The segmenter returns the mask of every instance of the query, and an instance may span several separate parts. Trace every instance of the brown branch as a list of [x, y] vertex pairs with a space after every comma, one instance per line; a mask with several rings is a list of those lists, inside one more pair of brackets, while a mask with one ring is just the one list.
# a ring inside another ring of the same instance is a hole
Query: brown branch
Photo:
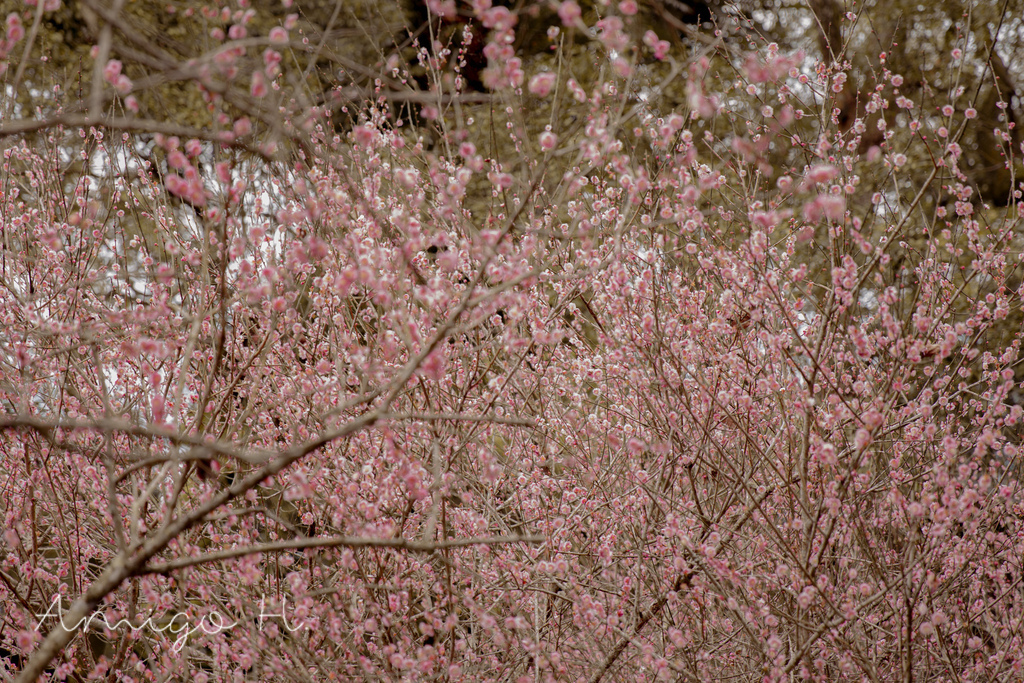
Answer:
[[631, 633], [621, 638], [612, 650], [605, 658], [598, 669], [589, 680], [589, 683], [599, 683], [624, 651], [639, 634], [646, 625], [650, 621], [663, 609], [668, 600], [669, 592], [677, 592], [684, 587], [689, 587], [697, 571], [690, 570], [678, 576], [671, 590], [662, 595], [651, 607], [643, 613]]
[[143, 566], [135, 571], [134, 576], [150, 574], [164, 574], [179, 569], [237, 558], [259, 553], [268, 553], [294, 550], [343, 547], [352, 548], [389, 548], [421, 553], [431, 553], [445, 549], [478, 545], [490, 545], [520, 543], [538, 544], [547, 540], [541, 536], [503, 536], [468, 538], [434, 542], [424, 542], [408, 540], [404, 538], [341, 537], [295, 539], [226, 550], [193, 557], [183, 557], [163, 563]]
[[[381, 411], [379, 408], [354, 419], [336, 430], [322, 434], [316, 438], [283, 451], [256, 471], [227, 488], [220, 490], [204, 503], [185, 515], [170, 522], [143, 543], [135, 543], [125, 551], [119, 553], [111, 560], [102, 573], [72, 605], [67, 613], [68, 623], [76, 623], [85, 618], [99, 606], [106, 597], [148, 562], [153, 557], [164, 550], [171, 541], [206, 518], [209, 514], [233, 499], [244, 494], [269, 477], [276, 475], [293, 463], [332, 442], [352, 435], [375, 424], [380, 419]], [[53, 628], [32, 654], [27, 663], [16, 678], [14, 683], [30, 683], [38, 679], [52, 660], [74, 639], [75, 633], [62, 628]], [[415, 372], [415, 367], [408, 374]]]
[[421, 413], [411, 412], [409, 413], [398, 413], [382, 415], [382, 419], [398, 421], [408, 420], [429, 422], [450, 421], [485, 423], [500, 424], [533, 428], [539, 427], [535, 421], [519, 417], [505, 417], [485, 415], [464, 415], [448, 413]]
[[[269, 454], [252, 454], [243, 452], [217, 441], [208, 441], [199, 437], [180, 434], [174, 431], [157, 428], [151, 428], [111, 419], [81, 420], [67, 419], [47, 420], [31, 416], [11, 416], [0, 419], [0, 432], [15, 429], [30, 429], [46, 436], [58, 429], [72, 431], [77, 430], [107, 433], [118, 433], [151, 439], [166, 439], [174, 444], [187, 446], [252, 464], [263, 464], [270, 459]], [[182, 460], [195, 459], [189, 457], [170, 457], [161, 460]]]
[[80, 114], [63, 114], [44, 119], [27, 119], [10, 122], [0, 126], [0, 138], [21, 135], [59, 127], [76, 128], [99, 127], [120, 131], [157, 134], [210, 141], [245, 150], [267, 161], [274, 160], [260, 149], [234, 139], [229, 139], [221, 132], [175, 124], [151, 119], [118, 117], [96, 117]]
[[809, 0], [808, 4], [819, 29], [819, 44], [823, 60], [839, 61], [844, 48], [840, 23], [840, 16], [842, 12], [834, 0]]

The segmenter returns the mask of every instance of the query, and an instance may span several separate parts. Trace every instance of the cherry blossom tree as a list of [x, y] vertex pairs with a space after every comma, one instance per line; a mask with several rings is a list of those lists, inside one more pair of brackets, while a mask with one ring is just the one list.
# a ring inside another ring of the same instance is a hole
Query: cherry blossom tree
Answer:
[[[327, 41], [311, 41], [292, 18], [257, 31], [246, 2], [206, 8], [211, 49], [189, 59], [156, 45], [114, 43], [132, 27], [124, 3], [89, 3], [98, 36], [86, 85], [75, 95], [27, 73], [35, 32], [58, 2], [29, 3], [7, 17], [0, 258], [0, 475], [0, 671], [14, 680], [818, 680], [1023, 680], [1021, 478], [1021, 182], [997, 208], [978, 200], [960, 142], [976, 138], [978, 86], [960, 88], [958, 59], [991, 65], [995, 46], [963, 38], [950, 52], [949, 92], [912, 99], [882, 53], [856, 85], [862, 101], [846, 121], [851, 65], [769, 43], [736, 22], [683, 51], [635, 22], [638, 3], [547, 2], [522, 6], [428, 1], [428, 31], [381, 57], [373, 87], [341, 84], [316, 101], [307, 82]], [[204, 125], [169, 119], [139, 100], [172, 82], [199, 94]], [[548, 55], [517, 53], [519, 16], [548, 21]], [[1011, 175], [1019, 161], [1011, 115], [994, 129]], [[466, 59], [478, 40], [486, 62], [471, 93]], [[973, 84], [997, 78], [990, 66], [962, 77]], [[26, 82], [38, 107], [26, 110], [17, 91]]]

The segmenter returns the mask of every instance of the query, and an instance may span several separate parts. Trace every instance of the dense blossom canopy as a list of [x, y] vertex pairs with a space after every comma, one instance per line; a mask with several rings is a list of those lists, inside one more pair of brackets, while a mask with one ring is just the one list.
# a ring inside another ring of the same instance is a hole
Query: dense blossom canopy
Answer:
[[[1021, 100], [1009, 75], [1022, 66], [1020, 13], [971, 2], [910, 15], [904, 28], [829, 0], [798, 8], [726, 3], [428, 0], [424, 4], [214, 1], [169, 3], [6, 1], [0, 140], [0, 671], [14, 680], [879, 681], [1024, 681], [1024, 509], [1021, 496], [1022, 304]], [[920, 60], [903, 44], [920, 40]]]

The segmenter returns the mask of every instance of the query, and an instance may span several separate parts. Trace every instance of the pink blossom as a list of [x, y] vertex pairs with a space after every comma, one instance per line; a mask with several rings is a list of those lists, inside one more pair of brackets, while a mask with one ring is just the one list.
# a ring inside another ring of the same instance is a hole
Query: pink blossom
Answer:
[[231, 168], [229, 163], [225, 161], [216, 163], [215, 167], [215, 171], [217, 178], [222, 184], [227, 185], [231, 182]]
[[805, 177], [806, 182], [808, 185], [828, 183], [838, 176], [838, 170], [834, 166], [823, 164], [811, 167], [808, 171]]
[[540, 97], [546, 97], [552, 90], [556, 82], [556, 74], [552, 72], [542, 72], [533, 76], [530, 80], [528, 86], [528, 91]]
[[233, 132], [236, 137], [243, 137], [249, 135], [252, 131], [252, 125], [249, 119], [244, 117], [235, 121], [233, 128]]
[[6, 21], [7, 27], [7, 39], [10, 44], [18, 43], [24, 36], [25, 32], [20, 16], [15, 13], [10, 13], [7, 17]]
[[658, 35], [652, 30], [648, 30], [644, 35], [643, 40], [644, 44], [653, 49], [655, 58], [661, 60], [665, 58], [670, 48], [668, 41], [659, 39]]
[[365, 124], [356, 127], [353, 131], [353, 134], [356, 144], [363, 148], [371, 148], [377, 137], [377, 131], [369, 124]]
[[262, 98], [266, 96], [268, 90], [266, 78], [263, 72], [258, 70], [253, 72], [251, 79], [250, 94], [255, 98]]
[[115, 89], [119, 94], [124, 95], [128, 94], [133, 89], [133, 83], [125, 74], [121, 74], [114, 80], [113, 84]]
[[112, 60], [114, 59], [108, 61], [104, 67], [103, 72], [104, 79], [111, 84], [115, 84], [122, 72], [122, 63], [118, 60]]
[[[495, 30], [500, 32], [509, 30], [516, 25], [518, 18], [510, 9], [504, 6], [498, 6], [484, 11], [481, 15], [481, 23], [487, 28]], [[452, 2], [452, 7], [454, 10], [454, 2]]]
[[426, 0], [426, 4], [429, 10], [435, 15], [443, 19], [450, 20], [456, 16], [455, 4], [454, 0]]
[[188, 165], [188, 161], [185, 155], [180, 150], [174, 149], [168, 155], [168, 165], [172, 168], [179, 170], [183, 169]]
[[283, 45], [288, 43], [289, 39], [288, 30], [281, 26], [272, 28], [267, 36], [271, 44], [276, 45]]
[[25, 630], [17, 633], [15, 641], [16, 645], [21, 651], [26, 653], [30, 652], [34, 644], [40, 639], [38, 631], [30, 630]]
[[[964, 680], [1017, 680], [1024, 648], [1015, 586], [1024, 535], [1016, 437], [1024, 421], [1013, 313], [1024, 309], [1012, 226], [983, 205], [1004, 198], [1011, 217], [1024, 211], [969, 174], [949, 127], [967, 90], [918, 118], [884, 63], [875, 79], [769, 45], [695, 55], [669, 93], [620, 77], [670, 49], [652, 30], [634, 47], [629, 0], [587, 3], [585, 27], [579, 3], [524, 3], [519, 11], [554, 20], [587, 70], [544, 38], [545, 25], [519, 36], [509, 2], [431, 0], [432, 21], [400, 51], [338, 77], [337, 87], [310, 92], [304, 69], [267, 44], [321, 43], [288, 20], [265, 36], [191, 52], [167, 71], [122, 49], [123, 66], [95, 55], [107, 96], [129, 73], [172, 78], [201, 97], [209, 130], [133, 117], [129, 96], [110, 126], [52, 128], [3, 148], [12, 181], [0, 193], [4, 240], [0, 349], [4, 567], [2, 640], [29, 667], [43, 632], [68, 640], [26, 677], [168, 676], [176, 666], [211, 680], [274, 680], [297, 670], [313, 678], [628, 680], [854, 680], [866, 663], [880, 679], [958, 671]], [[186, 647], [169, 651], [168, 633], [103, 631], [121, 661], [91, 655], [88, 643], [5, 596], [62, 594], [70, 605], [91, 585], [106, 616], [228, 613], [237, 629], [191, 633]], [[275, 21], [251, 0], [178, 8], [173, 22], [265, 32]], [[79, 95], [53, 78], [52, 109], [13, 108], [11, 127], [42, 126]], [[865, 112], [848, 121], [824, 93], [856, 81]], [[978, 116], [955, 121], [969, 143], [985, 132]], [[908, 204], [933, 174], [935, 196], [916, 209]], [[929, 80], [955, 83], [957, 66], [937, 64]], [[27, 73], [39, 81], [44, 62], [33, 52]], [[918, 633], [921, 657], [905, 657], [911, 634]], [[110, 587], [110, 561], [130, 578]], [[478, 92], [476, 77], [505, 91]]]
[[564, 26], [569, 26], [573, 25], [581, 18], [582, 14], [580, 7], [575, 0], [562, 0], [559, 5], [558, 10], [558, 14]]

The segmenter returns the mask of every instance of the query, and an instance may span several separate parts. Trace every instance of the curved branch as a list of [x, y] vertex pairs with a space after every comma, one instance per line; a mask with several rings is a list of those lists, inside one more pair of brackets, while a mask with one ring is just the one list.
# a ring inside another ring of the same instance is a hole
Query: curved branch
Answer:
[[183, 557], [163, 563], [143, 566], [137, 569], [133, 575], [164, 574], [179, 569], [237, 558], [259, 553], [268, 553], [295, 550], [342, 547], [353, 548], [389, 548], [421, 553], [431, 553], [446, 549], [479, 545], [491, 545], [521, 543], [535, 544], [542, 543], [546, 540], [544, 536], [503, 536], [456, 539], [436, 542], [426, 542], [414, 541], [403, 538], [384, 538], [340, 536], [336, 537], [295, 539], [226, 550], [192, 557]]
[[[30, 416], [15, 415], [0, 419], [0, 432], [15, 429], [30, 429], [45, 435], [57, 429], [68, 430], [91, 430], [103, 433], [118, 433], [150, 439], [166, 439], [174, 445], [187, 446], [251, 464], [265, 464], [270, 458], [269, 454], [258, 454], [246, 453], [217, 441], [208, 441], [200, 437], [180, 434], [174, 431], [138, 425], [113, 419], [77, 420], [68, 418], [53, 420], [48, 420]], [[198, 459], [189, 457], [170, 457], [159, 459], [160, 461]]]

